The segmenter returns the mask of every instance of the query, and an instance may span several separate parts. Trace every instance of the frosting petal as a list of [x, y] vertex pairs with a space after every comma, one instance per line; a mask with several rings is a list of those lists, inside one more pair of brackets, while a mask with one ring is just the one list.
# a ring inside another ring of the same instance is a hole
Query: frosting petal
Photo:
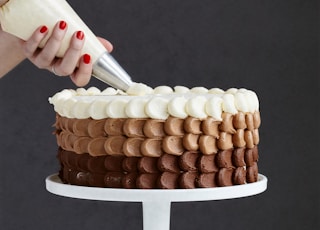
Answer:
[[125, 108], [126, 108], [127, 101], [123, 99], [116, 98], [110, 102], [106, 108], [106, 112], [108, 116], [108, 117], [113, 118], [127, 118], [127, 116], [125, 112]]
[[190, 89], [184, 86], [175, 86], [174, 89], [175, 93], [183, 94], [191, 92], [190, 91]]
[[148, 99], [144, 98], [135, 98], [131, 100], [130, 100], [127, 105], [125, 109], [125, 112], [128, 117], [135, 118], [148, 118], [148, 116], [145, 111], [145, 107], [148, 101]]
[[142, 83], [133, 83], [129, 88], [126, 93], [129, 95], [140, 95], [153, 94], [153, 89], [150, 87]]
[[222, 106], [223, 110], [224, 111], [232, 114], [236, 114], [238, 111], [235, 106], [235, 99], [233, 94], [225, 93], [227, 94], [224, 94], [222, 98], [223, 100]]
[[89, 110], [89, 106], [90, 108], [91, 103], [87, 101], [77, 101], [72, 108], [73, 113], [74, 117], [78, 118], [79, 119], [85, 119], [90, 117]]
[[91, 106], [89, 107], [89, 111], [90, 117], [92, 117], [94, 119], [100, 119], [107, 118], [106, 107], [107, 107], [107, 103], [105, 101], [101, 100], [97, 100], [97, 101], [92, 102]]
[[146, 113], [150, 118], [157, 119], [167, 119], [169, 115], [168, 111], [167, 110], [168, 100], [164, 98], [160, 97], [155, 97], [151, 99], [150, 99], [146, 105], [145, 109]]
[[205, 106], [206, 113], [217, 121], [222, 121], [222, 117], [221, 116], [222, 112], [222, 108], [223, 100], [221, 97], [211, 97], [207, 102]]
[[187, 101], [188, 100], [183, 97], [182, 96], [180, 97], [175, 97], [172, 99], [171, 100], [168, 105], [168, 110], [169, 114], [175, 117], [184, 119], [185, 118], [188, 116], [187, 111], [186, 113], [185, 106]]
[[173, 89], [171, 87], [167, 86], [159, 86], [155, 88], [153, 93], [156, 94], [169, 94], [173, 93]]
[[193, 117], [201, 119], [205, 119], [207, 116], [206, 112], [205, 111], [205, 107], [207, 100], [205, 97], [201, 96], [197, 96], [188, 100], [188, 101], [186, 104], [186, 110], [189, 115]]

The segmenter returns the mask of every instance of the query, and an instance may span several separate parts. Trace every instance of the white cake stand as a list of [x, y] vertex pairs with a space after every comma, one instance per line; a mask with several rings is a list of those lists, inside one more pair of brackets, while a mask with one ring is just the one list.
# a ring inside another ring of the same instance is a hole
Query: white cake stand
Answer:
[[248, 184], [224, 187], [210, 188], [186, 189], [167, 190], [161, 189], [122, 189], [102, 188], [78, 186], [63, 184], [56, 173], [46, 178], [46, 189], [50, 192], [57, 195], [74, 198], [82, 199], [106, 201], [137, 202], [142, 202], [143, 206], [143, 230], [170, 230], [170, 216], [171, 202], [203, 201], [229, 199], [249, 196], [261, 193], [267, 189], [267, 178], [260, 173], [257, 182]]

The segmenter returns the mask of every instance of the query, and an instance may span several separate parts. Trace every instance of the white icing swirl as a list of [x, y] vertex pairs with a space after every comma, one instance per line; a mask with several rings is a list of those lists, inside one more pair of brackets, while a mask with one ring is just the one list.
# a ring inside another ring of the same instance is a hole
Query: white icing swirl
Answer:
[[80, 88], [76, 89], [77, 96], [78, 95], [88, 95], [88, 93], [86, 89], [84, 88]]
[[73, 90], [69, 89], [65, 89], [60, 92], [55, 94], [53, 97], [49, 98], [49, 102], [52, 104], [55, 104], [60, 101], [65, 99], [66, 100], [76, 95], [76, 92]]
[[207, 118], [207, 116], [208, 116], [206, 112], [205, 107], [207, 101], [206, 97], [202, 96], [197, 96], [189, 99], [186, 104], [186, 110], [189, 115], [196, 118], [203, 119]]
[[74, 98], [69, 98], [71, 99], [65, 100], [65, 103], [62, 103], [57, 106], [61, 105], [60, 106], [60, 108], [59, 108], [62, 112], [62, 114], [66, 114], [66, 117], [75, 118], [75, 115], [73, 114], [73, 110], [69, 108], [73, 108], [77, 102]]
[[233, 94], [225, 93], [222, 97], [223, 101], [222, 105], [223, 111], [233, 114], [237, 114], [238, 110], [236, 108], [235, 103], [235, 99]]
[[222, 117], [221, 116], [222, 112], [222, 108], [223, 100], [221, 97], [212, 97], [207, 101], [206, 105], [205, 110], [206, 108], [206, 113], [213, 118], [218, 121], [222, 121]]
[[109, 87], [107, 88], [101, 92], [101, 95], [117, 95], [119, 91], [118, 90], [111, 87]]
[[159, 86], [155, 88], [153, 93], [156, 94], [169, 94], [173, 93], [173, 89], [171, 87], [167, 86]]
[[166, 98], [160, 97], [155, 97], [151, 99], [150, 99], [146, 105], [145, 109], [146, 113], [150, 118], [157, 119], [162, 119], [164, 120], [168, 118], [169, 116], [168, 109], [168, 101]]
[[204, 94], [208, 93], [208, 89], [204, 87], [194, 87], [189, 91], [196, 94]]
[[129, 88], [126, 93], [129, 95], [133, 95], [140, 96], [148, 94], [153, 94], [153, 92], [154, 90], [150, 87], [144, 84], [140, 83], [133, 83]]
[[72, 111], [71, 111], [75, 118], [81, 119], [85, 119], [90, 117], [89, 110], [91, 103], [87, 101], [78, 100], [74, 105], [75, 106], [71, 107], [72, 109]]
[[127, 116], [131, 118], [148, 118], [148, 116], [145, 111], [145, 107], [148, 101], [148, 99], [146, 98], [133, 98], [133, 99], [129, 101], [126, 107], [125, 111]]
[[245, 113], [249, 112], [253, 113], [259, 110], [259, 101], [256, 93], [250, 90], [232, 88], [225, 91], [217, 88], [213, 88], [209, 90], [203, 87], [195, 87], [190, 89], [183, 86], [177, 86], [173, 88], [166, 86], [160, 86], [153, 89], [143, 84], [135, 83], [130, 92], [126, 93], [109, 87], [102, 91], [94, 87], [88, 89], [80, 88], [76, 90], [66, 89], [59, 92], [49, 99], [49, 103], [54, 105], [54, 110], [63, 117], [83, 119], [90, 117], [94, 119], [115, 118], [143, 118], [166, 119], [170, 116], [184, 119], [189, 116], [200, 119], [204, 119], [209, 116], [218, 121], [222, 120], [221, 113], [226, 112], [232, 114], [236, 114], [240, 111]]
[[246, 98], [245, 93], [241, 92], [236, 92], [238, 93], [235, 93], [234, 97], [235, 99], [235, 103], [234, 101], [236, 109], [243, 112], [249, 112], [249, 109]]
[[101, 92], [98, 88], [94, 87], [91, 87], [87, 89], [87, 94], [90, 95], [97, 95], [101, 93]]
[[172, 98], [170, 102], [168, 104], [168, 111], [170, 115], [175, 117], [184, 119], [185, 118], [188, 116], [188, 112], [187, 114], [185, 107], [187, 102], [187, 99], [181, 96], [180, 97], [176, 97]]
[[91, 106], [89, 108], [89, 113], [92, 118], [97, 120], [99, 119], [103, 119], [107, 117], [107, 110], [106, 112], [107, 105], [106, 101], [100, 100], [99, 99], [91, 103]]
[[213, 88], [209, 90], [208, 93], [211, 94], [224, 94], [225, 93], [222, 89], [218, 88]]
[[246, 98], [247, 98], [249, 102], [250, 112], [252, 112], [259, 111], [259, 101], [257, 96], [256, 93], [250, 90], [247, 90]]
[[126, 110], [127, 100], [122, 99], [118, 98], [114, 99], [116, 100], [113, 100], [109, 103], [108, 104], [106, 108], [106, 112], [108, 116], [108, 117], [113, 118], [127, 118]]

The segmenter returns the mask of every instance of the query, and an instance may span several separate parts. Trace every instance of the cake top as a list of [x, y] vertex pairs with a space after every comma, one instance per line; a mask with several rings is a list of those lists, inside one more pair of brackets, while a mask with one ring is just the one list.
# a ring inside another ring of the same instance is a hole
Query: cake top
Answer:
[[160, 119], [164, 120], [171, 116], [179, 118], [185, 118], [189, 116], [201, 119], [205, 119], [211, 117], [218, 121], [222, 120], [222, 112], [226, 112], [232, 114], [237, 114], [238, 112], [253, 113], [259, 110], [259, 102], [256, 93], [250, 90], [242, 88], [241, 89], [231, 88], [225, 91], [221, 89], [217, 88], [208, 89], [204, 87], [195, 87], [190, 89], [183, 86], [176, 86], [172, 88], [168, 86], [160, 86], [153, 88], [140, 83], [135, 83], [125, 92], [109, 87], [102, 91], [95, 87], [87, 88], [89, 89], [79, 88], [75, 90], [71, 89], [66, 89], [59, 92], [49, 99], [49, 103], [54, 105], [54, 110], [60, 115], [69, 118], [85, 119], [88, 118], [96, 119], [113, 118], [147, 118]]

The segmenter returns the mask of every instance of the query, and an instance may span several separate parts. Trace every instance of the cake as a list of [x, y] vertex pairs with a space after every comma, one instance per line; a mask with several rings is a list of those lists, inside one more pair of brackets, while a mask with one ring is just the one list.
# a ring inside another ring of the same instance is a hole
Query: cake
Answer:
[[64, 183], [83, 186], [136, 189], [183, 189], [206, 188], [239, 185], [258, 181], [258, 152], [260, 119], [259, 102], [256, 93], [250, 90], [231, 88], [225, 91], [218, 88], [209, 89], [202, 87], [189, 88], [182, 86], [177, 86], [173, 88], [166, 86], [160, 86], [153, 89], [141, 83], [135, 83], [126, 93], [109, 87], [102, 91], [94, 87], [62, 90], [49, 99], [56, 113], [56, 120], [54, 126], [58, 149], [57, 157], [61, 167], [58, 175]]

